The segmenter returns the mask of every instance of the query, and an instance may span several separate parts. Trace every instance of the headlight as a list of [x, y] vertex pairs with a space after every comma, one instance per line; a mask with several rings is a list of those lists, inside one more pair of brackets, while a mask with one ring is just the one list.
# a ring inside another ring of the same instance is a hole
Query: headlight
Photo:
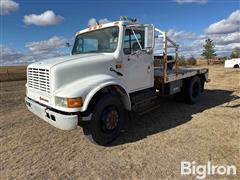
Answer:
[[56, 106], [67, 107], [67, 98], [57, 97], [55, 97], [55, 104]]
[[58, 106], [69, 108], [75, 108], [83, 106], [83, 102], [82, 97], [74, 98], [67, 98], [59, 97], [55, 97], [55, 105]]

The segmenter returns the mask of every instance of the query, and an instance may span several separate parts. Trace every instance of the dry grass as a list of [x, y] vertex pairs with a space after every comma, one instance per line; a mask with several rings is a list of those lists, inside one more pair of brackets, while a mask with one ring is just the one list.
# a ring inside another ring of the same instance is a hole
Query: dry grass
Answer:
[[0, 69], [0, 82], [3, 81], [10, 81], [21, 80], [25, 80], [26, 78], [26, 66], [1, 66]]
[[240, 101], [239, 97], [240, 93], [239, 85], [240, 79], [240, 71], [233, 69], [226, 70], [221, 66], [211, 66], [210, 73], [211, 82], [206, 85], [206, 90], [198, 104], [192, 105], [188, 105], [174, 102], [171, 98], [163, 99], [160, 108], [141, 117], [137, 117], [126, 124], [125, 130], [120, 137], [109, 147], [101, 147], [90, 143], [85, 139], [81, 128], [71, 131], [65, 131], [59, 130], [42, 121], [38, 118], [27, 111], [24, 105], [23, 100], [25, 92], [24, 81], [8, 82], [1, 83], [1, 101], [0, 132], [1, 144], [0, 148], [1, 164], [0, 175], [1, 179], [120, 179], [193, 179], [193, 176], [180, 176], [180, 162], [184, 160], [189, 161], [195, 161], [204, 165], [207, 161], [212, 161], [213, 164], [232, 164], [237, 166], [237, 176], [228, 177], [226, 176], [218, 176], [206, 177], [209, 179], [240, 179], [239, 174], [240, 163], [239, 154]]

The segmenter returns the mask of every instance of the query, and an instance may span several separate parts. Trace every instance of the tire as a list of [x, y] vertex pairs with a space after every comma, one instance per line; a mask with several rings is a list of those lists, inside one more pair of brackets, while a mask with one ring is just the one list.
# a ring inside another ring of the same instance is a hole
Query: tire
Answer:
[[200, 78], [197, 76], [194, 77], [190, 80], [186, 90], [186, 102], [190, 104], [195, 104], [198, 100], [201, 94], [201, 90], [202, 86]]
[[239, 65], [237, 63], [236, 66], [235, 64], [233, 68], [239, 68]]
[[205, 89], [205, 82], [202, 78], [201, 83], [201, 93], [203, 93]]
[[99, 100], [93, 108], [92, 117], [90, 121], [88, 126], [83, 127], [83, 130], [88, 139], [94, 143], [104, 146], [110, 143], [118, 137], [123, 126], [125, 115], [122, 103], [121, 102], [118, 97], [111, 94], [108, 94], [101, 96]]

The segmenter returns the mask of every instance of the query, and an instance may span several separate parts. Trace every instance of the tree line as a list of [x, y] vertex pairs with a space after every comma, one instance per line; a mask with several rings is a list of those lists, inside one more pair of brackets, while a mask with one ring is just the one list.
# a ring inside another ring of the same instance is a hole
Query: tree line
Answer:
[[[201, 55], [206, 59], [207, 59], [207, 63], [210, 64], [213, 59], [217, 56], [215, 49], [215, 45], [212, 39], [209, 38], [205, 40], [205, 44], [203, 46], [203, 51]], [[180, 56], [179, 59], [179, 65], [194, 65], [196, 64], [196, 60], [193, 55], [191, 57], [187, 59], [183, 56]], [[219, 57], [220, 60], [225, 60], [229, 58], [240, 58], [240, 47], [234, 47], [230, 56]]]

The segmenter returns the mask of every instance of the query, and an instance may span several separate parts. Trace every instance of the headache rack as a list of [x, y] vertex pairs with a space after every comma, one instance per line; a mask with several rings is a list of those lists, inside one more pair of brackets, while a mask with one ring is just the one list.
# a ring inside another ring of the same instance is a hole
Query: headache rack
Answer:
[[[161, 56], [154, 56], [154, 60], [157, 61], [155, 60], [161, 61], [161, 64], [156, 64], [154, 65], [155, 73], [156, 71], [158, 81], [159, 81], [163, 84], [168, 82], [169, 80], [169, 75], [172, 75], [177, 76], [179, 72], [178, 65], [178, 55], [179, 45], [177, 44], [167, 36], [167, 32], [166, 31], [162, 31], [156, 28], [155, 27], [155, 32], [157, 32], [160, 34], [156, 36], [155, 35], [155, 39], [162, 38], [163, 42], [163, 55]], [[169, 48], [174, 49], [175, 57], [169, 56], [168, 53]], [[170, 66], [173, 64], [174, 64], [174, 66]]]
[[[167, 36], [167, 32], [162, 31], [156, 28], [155, 27], [155, 32], [159, 32], [159, 35], [156, 37], [155, 35], [155, 39], [158, 38], [162, 38], [163, 40], [163, 55], [161, 56], [155, 56], [154, 59], [154, 76], [155, 82], [154, 80], [155, 86], [159, 89], [159, 93], [164, 96], [164, 95], [168, 95], [165, 92], [164, 88], [171, 84], [177, 83], [178, 80], [181, 80], [192, 77], [196, 75], [202, 75], [206, 73], [208, 73], [208, 69], [204, 68], [194, 67], [179, 67], [178, 64], [178, 55], [179, 45], [177, 44]], [[174, 49], [174, 51], [170, 53], [175, 53], [175, 57], [173, 58], [174, 57], [168, 55], [169, 49], [170, 48]], [[159, 64], [155, 64], [155, 60], [159, 60], [163, 63]], [[169, 66], [169, 64], [173, 65], [175, 66]]]

